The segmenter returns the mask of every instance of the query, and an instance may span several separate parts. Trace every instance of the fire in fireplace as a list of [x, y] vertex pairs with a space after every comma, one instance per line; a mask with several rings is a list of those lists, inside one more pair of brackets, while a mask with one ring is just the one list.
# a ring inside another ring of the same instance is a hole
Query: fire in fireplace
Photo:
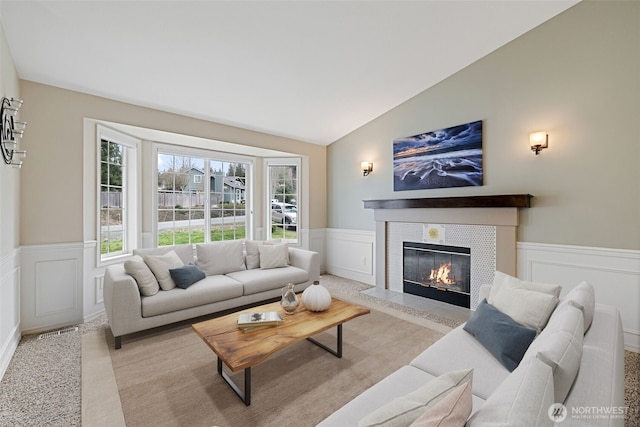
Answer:
[[471, 261], [471, 252], [470, 248], [412, 242], [403, 242], [403, 288], [404, 292], [449, 303], [468, 308], [470, 307]]

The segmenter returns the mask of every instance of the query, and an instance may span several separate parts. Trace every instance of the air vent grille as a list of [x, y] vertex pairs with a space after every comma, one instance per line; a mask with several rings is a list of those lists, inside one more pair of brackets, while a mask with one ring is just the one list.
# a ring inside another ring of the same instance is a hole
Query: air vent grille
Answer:
[[38, 339], [45, 339], [62, 335], [73, 332], [76, 332], [80, 329], [77, 327], [69, 327], [71, 328], [67, 328], [55, 331], [44, 333], [38, 336]]

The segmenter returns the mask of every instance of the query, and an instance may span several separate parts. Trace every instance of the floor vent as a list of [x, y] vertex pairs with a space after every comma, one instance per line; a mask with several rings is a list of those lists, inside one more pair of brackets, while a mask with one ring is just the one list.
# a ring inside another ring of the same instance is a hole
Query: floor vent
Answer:
[[72, 327], [68, 328], [62, 329], [61, 330], [44, 333], [40, 335], [39, 334], [38, 340], [43, 339], [60, 336], [61, 335], [73, 332], [76, 332], [80, 329], [77, 327]]

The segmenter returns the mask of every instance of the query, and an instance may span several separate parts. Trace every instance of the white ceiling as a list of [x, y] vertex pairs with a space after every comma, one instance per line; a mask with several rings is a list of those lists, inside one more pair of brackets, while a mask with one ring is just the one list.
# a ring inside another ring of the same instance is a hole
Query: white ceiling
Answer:
[[157, 1], [153, 0], [115, 1], [0, 0], [0, 15], [19, 78], [185, 115], [323, 145], [327, 145], [430, 87], [571, 6], [580, 0], [515, 0], [313, 1], [309, 0], [287, 1]]

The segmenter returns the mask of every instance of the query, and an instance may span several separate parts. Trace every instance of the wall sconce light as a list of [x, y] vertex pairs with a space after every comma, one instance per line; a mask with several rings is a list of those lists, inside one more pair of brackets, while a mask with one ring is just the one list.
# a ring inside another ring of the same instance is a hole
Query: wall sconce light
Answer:
[[373, 163], [371, 162], [361, 162], [361, 169], [363, 173], [363, 176], [367, 176], [372, 172], [373, 168]]
[[548, 148], [548, 134], [544, 131], [534, 132], [530, 133], [530, 144], [531, 150], [535, 152], [537, 156], [542, 149]]
[[22, 164], [21, 160], [18, 162], [14, 161], [14, 155], [18, 155], [22, 158], [26, 157], [26, 151], [18, 151], [17, 140], [23, 136], [27, 123], [16, 121], [15, 118], [24, 101], [16, 99], [3, 97], [1, 101], [0, 112], [1, 119], [0, 124], [0, 133], [1, 137], [0, 144], [3, 157], [6, 164], [20, 168]]

